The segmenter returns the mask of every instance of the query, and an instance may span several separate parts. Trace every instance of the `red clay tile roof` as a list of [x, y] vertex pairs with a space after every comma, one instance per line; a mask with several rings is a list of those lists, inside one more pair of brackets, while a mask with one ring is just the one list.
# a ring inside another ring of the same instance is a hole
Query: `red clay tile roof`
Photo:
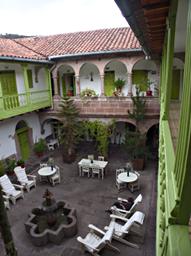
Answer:
[[[6, 40], [4, 43], [4, 51], [0, 50], [0, 56], [2, 56], [2, 51], [5, 57], [11, 54], [23, 57], [34, 58], [43, 58], [43, 56], [49, 57], [50, 56], [64, 55], [77, 54], [82, 54], [86, 53], [99, 52], [127, 50], [133, 50], [140, 49], [141, 47], [133, 32], [130, 28], [115, 28], [111, 29], [103, 29], [91, 31], [82, 32], [68, 33], [58, 35], [33, 37], [17, 39], [13, 41], [9, 40], [7, 48], [7, 55], [6, 54]], [[0, 42], [0, 48], [1, 46], [1, 40]]]
[[32, 59], [46, 59], [46, 57], [39, 54], [34, 51], [23, 46], [17, 43], [13, 40], [9, 39], [4, 39], [0, 38], [0, 57], [10, 57]]

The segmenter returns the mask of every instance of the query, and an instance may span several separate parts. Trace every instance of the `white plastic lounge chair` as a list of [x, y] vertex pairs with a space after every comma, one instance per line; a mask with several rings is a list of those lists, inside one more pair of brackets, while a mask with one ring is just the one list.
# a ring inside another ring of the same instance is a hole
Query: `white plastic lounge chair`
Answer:
[[[5, 194], [5, 195], [9, 197], [13, 204], [17, 203], [16, 202], [16, 198], [17, 199], [21, 197], [24, 198], [23, 188], [24, 187], [19, 185], [13, 184], [12, 184], [10, 180], [6, 174], [0, 177], [0, 184], [2, 188], [2, 190]], [[18, 190], [14, 189], [16, 188], [20, 190]]]
[[51, 186], [56, 186], [54, 185], [61, 182], [60, 173], [60, 171], [58, 166], [54, 167], [56, 168], [56, 173], [52, 176], [50, 178], [50, 183], [53, 185]]
[[[139, 226], [143, 224], [144, 218], [145, 217], [144, 213], [140, 212], [141, 211], [137, 211], [130, 217], [132, 218], [126, 219], [126, 218], [114, 215], [110, 215], [111, 219], [111, 222], [115, 221], [114, 228], [113, 238], [120, 242], [132, 247], [136, 248], [140, 248], [139, 247], [137, 244], [130, 242], [123, 238], [130, 232], [130, 231], [133, 225], [138, 226], [139, 224]], [[121, 224], [116, 221], [118, 220], [125, 222], [123, 223], [125, 224]], [[109, 227], [106, 227], [103, 229], [108, 230]]]
[[[134, 201], [134, 203], [129, 210], [125, 210], [118, 208], [115, 206], [111, 206], [111, 208], [110, 208], [113, 214], [119, 216], [126, 218], [131, 214], [133, 213], [135, 209], [138, 204], [138, 203], [142, 202], [142, 196], [140, 193]], [[129, 200], [118, 197], [118, 201], [122, 202], [126, 202]]]
[[25, 168], [17, 167], [16, 168], [15, 166], [14, 171], [20, 184], [25, 187], [28, 192], [29, 192], [31, 187], [36, 187], [36, 176], [32, 175], [26, 175]]
[[83, 244], [83, 245], [87, 251], [91, 254], [95, 256], [99, 256], [98, 252], [106, 246], [111, 249], [117, 252], [120, 252], [118, 248], [114, 247], [111, 243], [112, 238], [114, 230], [114, 222], [111, 222], [108, 228], [107, 232], [105, 232], [103, 231], [91, 224], [88, 226], [90, 230], [90, 231], [86, 236], [85, 238], [80, 237], [77, 237], [77, 241]]

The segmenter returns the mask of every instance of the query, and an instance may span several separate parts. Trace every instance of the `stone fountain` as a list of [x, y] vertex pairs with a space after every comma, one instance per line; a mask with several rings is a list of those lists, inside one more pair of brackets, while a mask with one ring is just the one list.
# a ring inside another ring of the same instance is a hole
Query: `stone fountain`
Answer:
[[64, 238], [68, 238], [76, 235], [77, 231], [77, 225], [76, 210], [70, 207], [66, 201], [57, 201], [53, 198], [53, 194], [47, 189], [43, 196], [44, 200], [41, 207], [36, 208], [32, 209], [32, 213], [30, 214], [28, 219], [24, 226], [26, 230], [29, 234], [34, 245], [38, 246], [42, 246], [48, 243], [60, 244]]

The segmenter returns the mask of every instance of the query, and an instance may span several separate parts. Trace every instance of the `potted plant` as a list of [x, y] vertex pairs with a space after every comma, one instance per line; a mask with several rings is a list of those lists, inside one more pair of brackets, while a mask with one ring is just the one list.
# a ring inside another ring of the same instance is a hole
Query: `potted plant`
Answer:
[[25, 163], [23, 159], [19, 159], [17, 162], [17, 166], [21, 166], [19, 167], [23, 168], [25, 167]]
[[42, 139], [38, 139], [40, 140], [34, 144], [33, 148], [34, 152], [38, 155], [37, 156], [41, 157], [45, 151], [47, 147], [46, 144], [45, 140], [41, 138]]
[[82, 98], [85, 97], [93, 97], [97, 96], [95, 91], [93, 89], [85, 88], [87, 89], [82, 90], [80, 94], [80, 95]]
[[7, 158], [5, 161], [5, 168], [6, 172], [9, 176], [13, 176], [14, 174], [14, 168], [17, 166], [16, 161], [15, 159], [11, 159]]
[[118, 95], [116, 96], [120, 96], [121, 93], [126, 81], [122, 79], [118, 78], [118, 79], [114, 81], [114, 85], [116, 89], [117, 93], [115, 93], [116, 95], [114, 96]]

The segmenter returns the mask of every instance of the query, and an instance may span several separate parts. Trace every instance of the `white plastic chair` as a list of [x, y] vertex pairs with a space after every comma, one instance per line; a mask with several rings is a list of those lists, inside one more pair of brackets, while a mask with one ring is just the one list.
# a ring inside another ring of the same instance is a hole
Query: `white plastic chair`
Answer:
[[[136, 211], [129, 219], [122, 217], [114, 215], [110, 215], [112, 223], [114, 220], [114, 229], [113, 238], [120, 242], [132, 247], [137, 248], [139, 248], [139, 246], [135, 243], [130, 242], [125, 239], [124, 240], [125, 236], [129, 234], [133, 225], [138, 226], [140, 227], [143, 223], [144, 222], [145, 214], [139, 211]], [[117, 220], [124, 222], [125, 223], [118, 223]], [[103, 229], [108, 230], [109, 227], [106, 227]]]
[[131, 192], [134, 193], [132, 192], [136, 191], [140, 190], [140, 178], [139, 180], [140, 176], [140, 173], [136, 171], [133, 171], [137, 176], [138, 177], [136, 181], [129, 183], [128, 182], [128, 187]]
[[47, 167], [49, 165], [46, 163], [40, 163], [40, 168]]
[[10, 209], [9, 198], [8, 196], [3, 195], [4, 203], [6, 209]]
[[32, 187], [36, 187], [36, 176], [34, 175], [26, 175], [25, 168], [22, 168], [18, 166], [14, 168], [14, 171], [20, 184], [25, 187], [28, 193]]
[[94, 160], [94, 155], [88, 155], [88, 159], [90, 160]]
[[[16, 198], [17, 199], [21, 197], [24, 198], [23, 188], [24, 187], [19, 185], [13, 184], [12, 184], [10, 180], [6, 174], [0, 177], [0, 184], [2, 188], [2, 190], [5, 194], [5, 195], [9, 197], [13, 204], [17, 203], [16, 202]], [[20, 190], [18, 190], [14, 189], [16, 188]]]
[[118, 175], [123, 172], [124, 172], [126, 171], [122, 168], [123, 169], [116, 169], [116, 185], [118, 189], [119, 192], [122, 188], [126, 188], [127, 187], [127, 183], [123, 182], [119, 180]]
[[[121, 209], [116, 207], [117, 206], [111, 206], [110, 210], [111, 210], [114, 215], [120, 216], [126, 218], [132, 214], [136, 208], [137, 205], [142, 202], [142, 196], [143, 195], [139, 194], [134, 201], [134, 202], [130, 209], [128, 210]], [[121, 203], [125, 202], [129, 202], [127, 201], [129, 200], [125, 199], [118, 197], [118, 201], [123, 202]]]
[[104, 161], [104, 156], [98, 156], [98, 160], [100, 161]]
[[90, 230], [90, 231], [86, 236], [85, 238], [80, 237], [77, 237], [77, 241], [81, 243], [84, 247], [90, 254], [95, 256], [99, 256], [101, 254], [98, 254], [103, 248], [107, 246], [109, 248], [117, 252], [120, 252], [118, 248], [114, 247], [111, 243], [112, 238], [114, 230], [114, 222], [111, 222], [108, 228], [108, 231], [106, 232], [103, 231], [91, 224], [89, 225], [88, 226]]
[[56, 185], [54, 184], [59, 184], [61, 181], [60, 175], [60, 171], [58, 166], [56, 166], [56, 173], [52, 176], [50, 178], [50, 183], [54, 186]]
[[99, 166], [98, 166], [94, 164], [94, 166], [93, 164], [91, 169], [92, 171], [92, 177], [96, 176], [95, 175], [95, 174], [99, 176], [98, 177], [99, 179], [102, 175], [102, 171]]
[[48, 150], [50, 151], [55, 149], [54, 144], [50, 142], [48, 143], [47, 144]]
[[86, 172], [88, 176], [88, 178], [89, 178], [91, 174], [91, 168], [89, 166], [83, 165], [81, 167], [81, 173], [83, 177]]

